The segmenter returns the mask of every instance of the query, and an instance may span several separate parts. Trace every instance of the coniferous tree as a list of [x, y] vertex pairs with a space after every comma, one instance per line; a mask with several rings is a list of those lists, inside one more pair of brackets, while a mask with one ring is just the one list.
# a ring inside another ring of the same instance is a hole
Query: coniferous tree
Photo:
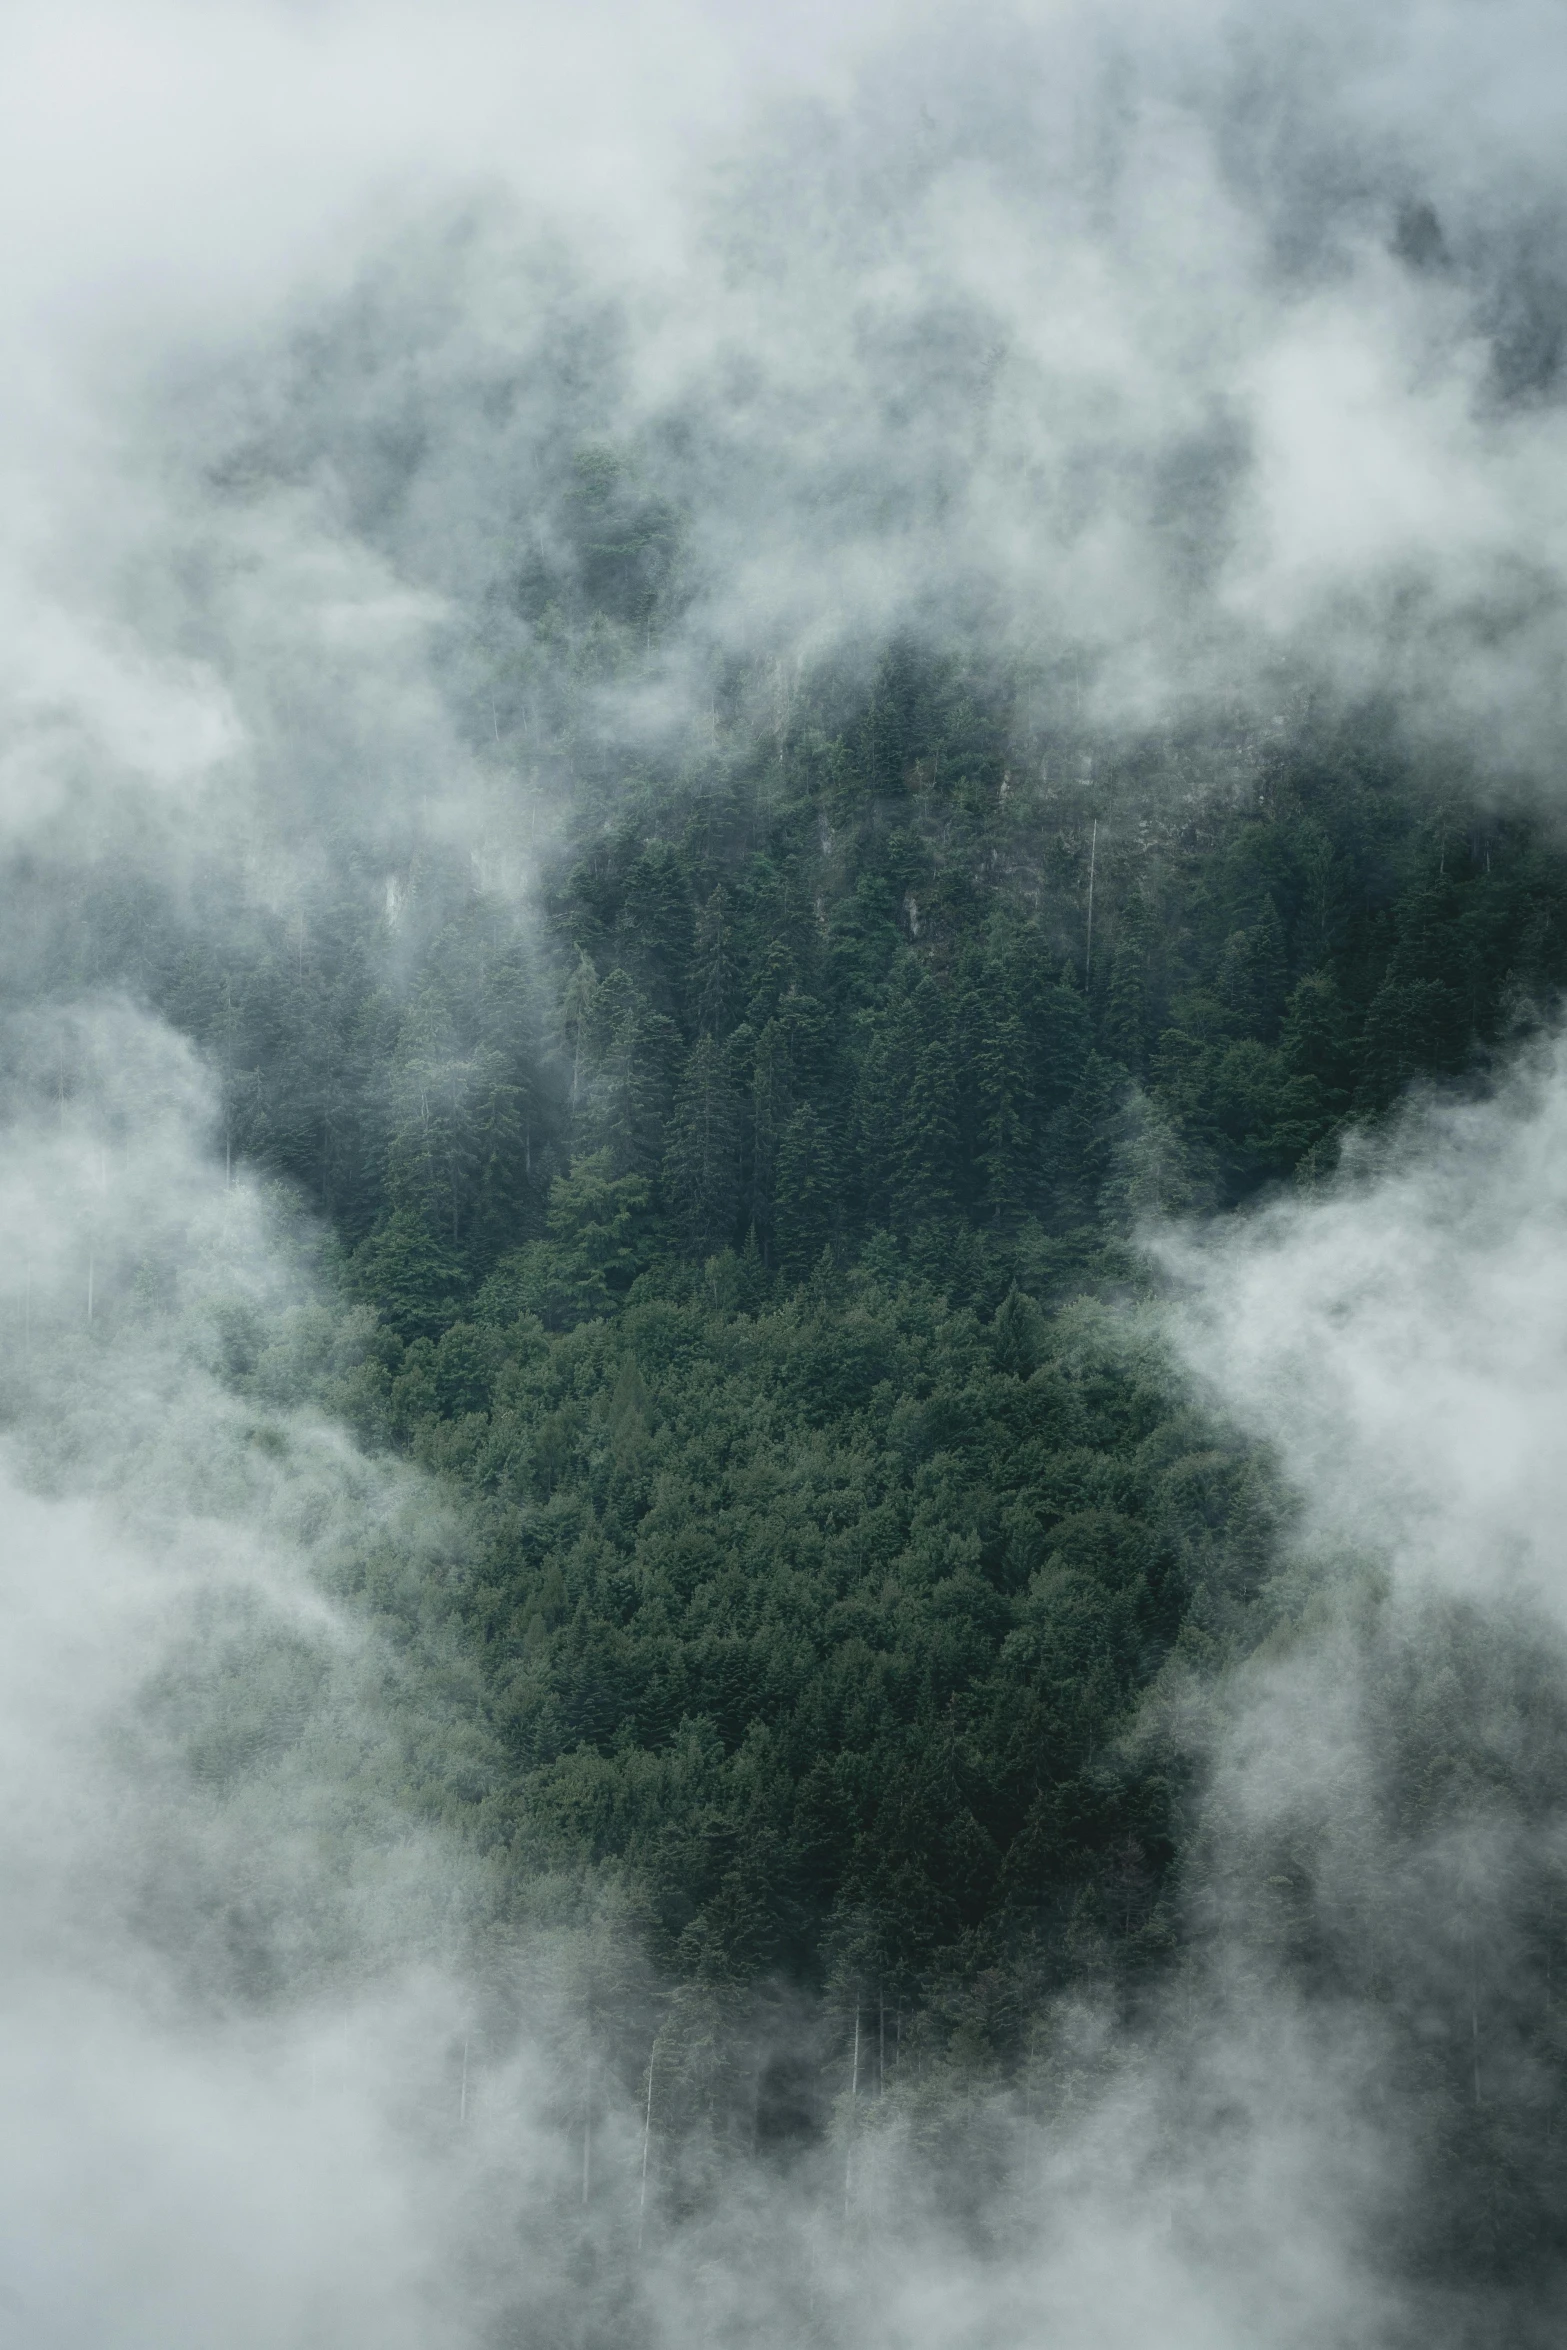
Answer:
[[1144, 923], [1139, 912], [1125, 924], [1111, 956], [1109, 984], [1102, 1027], [1102, 1042], [1107, 1053], [1133, 1075], [1140, 1075], [1145, 1067], [1149, 1020], [1147, 948]]
[[463, 1266], [443, 1234], [433, 1228], [416, 1201], [394, 1194], [392, 1206], [377, 1228], [356, 1251], [351, 1269], [354, 1286], [373, 1300], [394, 1331], [405, 1340], [436, 1337], [457, 1312], [464, 1287]]
[[740, 1170], [740, 1108], [723, 1049], [712, 1036], [702, 1037], [690, 1055], [675, 1098], [663, 1167], [663, 1188], [684, 1245], [692, 1254], [703, 1255], [723, 1245], [732, 1235], [739, 1204]]
[[751, 1227], [757, 1234], [765, 1254], [774, 1239], [779, 1178], [779, 1153], [792, 1106], [791, 1061], [787, 1033], [783, 1024], [775, 1018], [768, 1020], [757, 1040], [754, 1055], [751, 1107], [751, 1149], [752, 1179], [750, 1205]]
[[1003, 945], [986, 958], [965, 1000], [974, 1099], [975, 1159], [983, 1175], [987, 1203], [997, 1217], [1026, 1211], [1038, 1172], [1037, 1104], [1032, 1080], [1036, 1041], [1029, 1035], [1029, 1007], [1020, 985], [1017, 958]]
[[1225, 940], [1214, 983], [1217, 998], [1241, 1034], [1252, 1034], [1260, 1026], [1253, 968], [1252, 939], [1245, 930], [1234, 930]]
[[661, 1163], [680, 1040], [671, 1020], [654, 1009], [622, 971], [611, 972], [600, 987], [595, 1010], [597, 1055], [582, 1114], [583, 1136], [592, 1150], [607, 1150], [616, 1174], [655, 1175]]
[[692, 988], [698, 1024], [703, 1034], [721, 1038], [728, 1034], [739, 985], [740, 968], [734, 918], [728, 893], [721, 883], [713, 890], [697, 918], [692, 974]]
[[959, 1139], [957, 1078], [950, 1049], [938, 1026], [939, 1007], [933, 1007], [927, 1018], [935, 1033], [928, 1033], [917, 1046], [895, 1133], [890, 1201], [893, 1225], [907, 1232], [926, 1219], [942, 1217], [953, 1205]]
[[1287, 948], [1283, 927], [1272, 896], [1267, 896], [1248, 936], [1250, 977], [1257, 1031], [1264, 1043], [1276, 1040], [1286, 1004], [1289, 982]]
[[776, 1185], [776, 1228], [779, 1263], [792, 1278], [802, 1279], [830, 1240], [838, 1219], [838, 1163], [831, 1132], [809, 1101], [790, 1115], [779, 1142]]

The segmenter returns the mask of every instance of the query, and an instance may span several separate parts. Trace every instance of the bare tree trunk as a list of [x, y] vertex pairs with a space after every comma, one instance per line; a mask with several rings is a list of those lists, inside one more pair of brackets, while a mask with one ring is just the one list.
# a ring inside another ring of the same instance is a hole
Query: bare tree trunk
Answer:
[[1085, 956], [1085, 991], [1091, 977], [1092, 930], [1097, 842], [1097, 818], [1092, 824], [1090, 869], [1088, 892]]
[[590, 2040], [586, 2063], [584, 2110], [584, 2134], [581, 2200], [585, 2208], [589, 2201], [591, 2178], [592, 2079], [592, 2049]]
[[[1548, 1899], [1545, 1941], [1545, 1970], [1544, 1993], [1545, 2024], [1548, 2033], [1552, 2009], [1552, 1968], [1554, 1925], [1554, 1887]], [[1554, 2126], [1555, 2078], [1553, 2073], [1547, 2076], [1550, 2084], [1545, 2114], [1545, 2134], [1547, 2151], [1552, 2147]]]
[[650, 2050], [641, 2163], [637, 2248], [639, 2255], [643, 2247], [647, 2193], [656, 2052], [656, 2038]]
[[855, 2013], [851, 2085], [851, 2094], [844, 2185], [844, 2224], [846, 2228], [850, 2217], [852, 2188], [852, 2170], [859, 2076], [861, 2023], [860, 2005], [857, 1998]]

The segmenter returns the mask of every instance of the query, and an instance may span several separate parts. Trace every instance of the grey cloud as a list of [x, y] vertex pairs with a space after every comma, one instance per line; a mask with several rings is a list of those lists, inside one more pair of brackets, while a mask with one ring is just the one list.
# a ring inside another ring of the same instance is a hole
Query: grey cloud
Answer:
[[1283, 1201], [1213, 1247], [1166, 1242], [1166, 1262], [1195, 1285], [1185, 1351], [1233, 1414], [1271, 1436], [1313, 1506], [1324, 1539], [1377, 1546], [1407, 1575], [1458, 1590], [1530, 1592], [1557, 1608], [1565, 1600], [1559, 1539], [1567, 1498], [1567, 1466], [1556, 1434], [1567, 1399], [1567, 1290], [1563, 1270], [1566, 1067], [1559, 1042], [1512, 1069], [1492, 1099], [1429, 1104], [1409, 1114], [1400, 1133], [1358, 1153], [1333, 1195], [1306, 1206]]
[[[1552, 790], [1562, 572], [1556, 138], [1546, 105], [1560, 29], [1541, 11], [979, 13], [784, 29], [681, 14], [357, 9], [16, 13], [8, 198], [34, 225], [0, 331], [14, 360], [4, 463], [20, 523], [5, 581], [3, 835], [74, 876], [106, 848], [178, 879], [200, 855], [231, 856], [252, 899], [286, 899], [329, 831], [391, 867], [421, 831], [504, 861], [518, 888], [574, 760], [613, 771], [716, 730], [725, 667], [855, 651], [901, 626], [1028, 653], [1091, 728], [1139, 727], [1291, 680], [1397, 699], [1408, 722]], [[1399, 2281], [1422, 2204], [1442, 2224], [1455, 2079], [1537, 2151], [1518, 2007], [1534, 1996], [1562, 1817], [1549, 1758], [1528, 1754], [1520, 1687], [1558, 1691], [1563, 1068], [1523, 1069], [1493, 1102], [1432, 1111], [1385, 1163], [1205, 1249], [1174, 1243], [1192, 1368], [1282, 1451], [1313, 1528], [1267, 1656], [1211, 1707], [1172, 1677], [1147, 1725], [1201, 1757], [1206, 1841], [1188, 1896], [1210, 1932], [1169, 2004], [1128, 2032], [1089, 2012], [1046, 2011], [1048, 2110], [995, 2101], [946, 2167], [891, 2125], [801, 2185], [744, 2174], [679, 2238], [595, 2245], [574, 2200], [586, 2110], [623, 2219], [635, 2206], [640, 2116], [623, 2083], [586, 2091], [579, 1979], [604, 1945], [567, 1919], [492, 1949], [492, 1870], [438, 1822], [425, 1727], [463, 1713], [463, 1671], [417, 1600], [431, 1560], [461, 1571], [463, 1543], [429, 1484], [358, 1453], [310, 1393], [311, 1236], [219, 1170], [210, 1079], [165, 1031], [103, 1006], [11, 1033], [13, 1113], [0, 1163], [8, 1403], [4, 2068], [17, 2137], [0, 2322], [16, 2340], [471, 2342], [585, 2326], [888, 2342], [1392, 2342], [1470, 2321]], [[597, 636], [573, 602], [596, 551], [560, 483], [608, 454], [614, 528], [647, 533], [649, 598]], [[237, 1392], [222, 1350], [240, 1308], [278, 1351], [275, 1392]], [[1451, 1624], [1483, 1612], [1486, 1668], [1464, 1683]]]
[[[1556, 34], [1536, 11], [1393, 10], [1380, 17], [999, 10], [808, 26], [787, 71], [741, 18], [502, 15], [474, 8], [428, 28], [400, 11], [235, 9], [190, 42], [177, 9], [143, 28], [142, 124], [115, 118], [96, 79], [66, 108], [67, 46], [40, 31], [26, 56], [39, 110], [64, 109], [58, 154], [22, 138], [8, 167], [16, 204], [79, 173], [105, 200], [47, 205], [5, 328], [16, 354], [8, 445], [22, 524], [5, 590], [11, 712], [1, 773], [9, 837], [61, 842], [150, 813], [165, 857], [228, 833], [276, 858], [317, 812], [394, 856], [419, 831], [525, 866], [583, 755], [613, 772], [647, 755], [701, 756], [727, 673], [870, 648], [902, 628], [1033, 663], [1054, 715], [1114, 736], [1248, 701], [1265, 717], [1304, 689], [1391, 700], [1415, 736], [1459, 747], [1484, 772], [1552, 787], [1564, 550], [1551, 243], [1563, 191], [1537, 104]], [[563, 486], [584, 449], [623, 467], [615, 531], [651, 534], [646, 598], [586, 627], [593, 559]], [[1400, 224], [1430, 214], [1440, 246], [1416, 257]], [[104, 72], [121, 50], [113, 12], [101, 20]]]
[[[1445, 2225], [1441, 2097], [1408, 2071], [1424, 2020], [1476, 2008], [1493, 2092], [1508, 2052], [1535, 1895], [1556, 1859], [1550, 1803], [1514, 1819], [1467, 1800], [1414, 1836], [1389, 1811], [1447, 1635], [1414, 1617], [1309, 1635], [1239, 1678], [1206, 1731], [1204, 1829], [1189, 1895], [1199, 1927], [1189, 1965], [1139, 2022], [1046, 2001], [1024, 2090], [974, 2099], [927, 2144], [918, 2099], [847, 2114], [806, 2171], [698, 2165], [689, 2222], [639, 2245], [640, 2107], [608, 2070], [595, 2091], [582, 2001], [637, 2005], [636, 1970], [607, 1925], [537, 1914], [495, 1934], [494, 1879], [451, 1827], [431, 1756], [469, 1768], [450, 1730], [473, 1700], [427, 1596], [463, 1559], [463, 1534], [418, 1472], [361, 1457], [309, 1400], [310, 1240], [214, 1160], [209, 1084], [185, 1048], [154, 1024], [109, 1005], [13, 1032], [1, 1193], [13, 1375], [4, 1503], [4, 2071], [13, 2105], [5, 2320], [16, 2339], [466, 2343], [598, 2328], [670, 2343], [738, 2329], [749, 2338], [1026, 2344], [1044, 2330], [1070, 2343], [1333, 2343], [1462, 2338], [1462, 2311], [1398, 2279], [1429, 2215]], [[1315, 1217], [1363, 1219], [1377, 1260], [1400, 1231], [1399, 1314], [1450, 1321], [1455, 1293], [1486, 1328], [1483, 1272], [1512, 1229], [1497, 1170], [1538, 1165], [1556, 1094], [1488, 1123], [1458, 1178], [1427, 1158], [1205, 1266], [1215, 1315], [1233, 1330], [1248, 1307], [1248, 1247], [1311, 1253]], [[1519, 1645], [1499, 1618], [1484, 1678], [1441, 1731], [1502, 1754], [1518, 1735]], [[225, 1375], [225, 1334], [240, 1306], [275, 1350], [271, 1380]], [[1421, 1470], [1418, 1434], [1386, 1422], [1359, 1482]], [[1347, 1321], [1373, 1359], [1385, 1342], [1375, 1282], [1349, 1280]], [[1287, 1351], [1312, 1289], [1274, 1278], [1267, 1343]], [[1470, 1417], [1496, 1384], [1482, 1345], [1468, 1371]], [[1526, 1627], [1525, 1660], [1549, 1684], [1556, 1652]], [[586, 2156], [600, 2182], [588, 2228], [577, 2189]], [[1374, 1999], [1366, 1967], [1397, 1974], [1401, 1998]], [[1473, 1906], [1487, 1916], [1486, 1962], [1474, 1978]], [[89, 1317], [83, 1258], [106, 1268]]]

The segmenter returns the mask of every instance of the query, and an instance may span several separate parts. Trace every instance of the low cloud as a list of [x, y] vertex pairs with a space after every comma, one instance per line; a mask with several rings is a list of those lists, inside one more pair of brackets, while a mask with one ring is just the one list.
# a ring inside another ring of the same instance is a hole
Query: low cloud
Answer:
[[[23, 233], [0, 333], [9, 368], [0, 470], [19, 520], [5, 577], [0, 841], [49, 859], [62, 892], [109, 854], [182, 889], [208, 857], [271, 905], [319, 861], [394, 865], [420, 836], [474, 851], [524, 888], [536, 835], [583, 781], [720, 742], [724, 677], [747, 662], [777, 704], [799, 659], [864, 652], [900, 628], [1032, 662], [1042, 702], [1083, 742], [1301, 689], [1391, 698], [1411, 736], [1553, 800], [1562, 586], [1558, 135], [1545, 110], [1561, 28], [1540, 10], [1398, 9], [1382, 19], [1049, 11], [808, 20], [801, 39], [726, 12], [408, 12], [245, 8], [12, 12], [2, 188]], [[1141, 2017], [1046, 2005], [1029, 2093], [977, 2095], [954, 2144], [915, 2105], [850, 2119], [795, 2178], [745, 2162], [671, 2227], [635, 2066], [598, 2073], [584, 1986], [607, 1968], [638, 2034], [652, 2017], [619, 1927], [569, 1913], [516, 1924], [440, 1773], [499, 1769], [474, 1687], [429, 1595], [465, 1568], [464, 1533], [429, 1480], [356, 1450], [323, 1400], [343, 1332], [319, 1293], [310, 1231], [221, 1162], [213, 1081], [168, 1029], [117, 1003], [13, 1025], [0, 1187], [6, 1402], [0, 2067], [12, 2112], [0, 2340], [132, 2343], [768, 2339], [1215, 2344], [1550, 2338], [1497, 2246], [1525, 2239], [1556, 2191], [1548, 2068], [1539, 2052], [1559, 1870], [1567, 1063], [1553, 1047], [1475, 1102], [1428, 1105], [1326, 1194], [1161, 1250], [1187, 1289], [1177, 1343], [1222, 1410], [1273, 1442], [1306, 1511], [1301, 1550], [1269, 1596], [1271, 1643], [1220, 1690], [1172, 1670], [1145, 1723], [1200, 1780], [1189, 1964]], [[590, 611], [595, 548], [568, 498], [587, 479], [652, 547], [646, 601]], [[1472, 2131], [1504, 2149], [1518, 2209], [1466, 2215], [1457, 2192]], [[1442, 2232], [1498, 2280], [1488, 2301], [1442, 2287]]]
[[1567, 1056], [1558, 1040], [1527, 1057], [1482, 1101], [1425, 1103], [1409, 1111], [1393, 1134], [1349, 1152], [1346, 1171], [1327, 1198], [1281, 1202], [1241, 1226], [1162, 1250], [1169, 1267], [1194, 1287], [1182, 1341], [1189, 1361], [1235, 1419], [1270, 1438], [1309, 1505], [1321, 1538], [1383, 1555], [1402, 1581], [1474, 1596], [1531, 1598], [1556, 1610], [1567, 1605], [1560, 1534], [1567, 1505], [1567, 1462], [1556, 1434], [1567, 1406], [1567, 1150]]
[[[1522, 2014], [1538, 1991], [1536, 1919], [1560, 1846], [1551, 1722], [1567, 1715], [1561, 1642], [1508, 1560], [1549, 1554], [1552, 1458], [1493, 1446], [1559, 1348], [1560, 1301], [1537, 1269], [1552, 1225], [1563, 1075], [1553, 1056], [1492, 1103], [1429, 1113], [1382, 1169], [1183, 1256], [1193, 1366], [1283, 1446], [1308, 1504], [1311, 1541], [1277, 1605], [1281, 1640], [1216, 1693], [1167, 1674], [1143, 1730], [1197, 1754], [1204, 1789], [1187, 1886], [1191, 1952], [1139, 2019], [1078, 1999], [1041, 2005], [1024, 2079], [923, 2111], [919, 2090], [851, 2112], [793, 2169], [741, 2157], [668, 2199], [667, 2153], [611, 2045], [643, 1993], [612, 1917], [500, 1917], [491, 1865], [443, 1817], [442, 1771], [490, 1771], [480, 1707], [429, 1599], [463, 1561], [463, 1531], [420, 1473], [360, 1455], [310, 1401], [310, 1368], [333, 1325], [314, 1301], [308, 1238], [215, 1158], [209, 1084], [177, 1039], [112, 1004], [15, 1033], [1, 1191], [13, 1373], [5, 1500], [4, 2074], [15, 2114], [2, 2283], [9, 2340], [486, 2342], [567, 2325], [671, 2342], [741, 2327], [750, 2338], [1023, 2344], [1045, 2327], [1072, 2343], [1327, 2343], [1465, 2339], [1465, 2324], [1533, 2323], [1522, 2286], [1443, 2292], [1427, 2239], [1450, 2220], [1449, 2136], [1474, 2111], [1527, 2152], [1546, 2109]], [[224, 1370], [241, 1309], [273, 1351], [266, 1377]], [[1456, 1784], [1427, 1768], [1433, 1698]], [[1323, 1545], [1354, 1536], [1358, 1565], [1323, 1564]], [[639, 2187], [645, 2125], [653, 2161], [652, 2215]]]

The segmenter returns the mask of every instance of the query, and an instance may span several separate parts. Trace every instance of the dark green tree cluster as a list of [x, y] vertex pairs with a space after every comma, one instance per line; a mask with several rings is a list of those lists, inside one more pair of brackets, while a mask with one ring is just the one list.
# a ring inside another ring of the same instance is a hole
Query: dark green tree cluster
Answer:
[[[492, 1722], [517, 1770], [505, 1835], [517, 1867], [628, 1865], [653, 1898], [663, 1959], [679, 1976], [729, 1983], [779, 1971], [807, 1983], [843, 1971], [907, 2002], [942, 1963], [1092, 1963], [1108, 1942], [1159, 1950], [1172, 1929], [1160, 1901], [1174, 1830], [1168, 1785], [1116, 1746], [1133, 1704], [1177, 1642], [1233, 1642], [1266, 1561], [1277, 1507], [1264, 1468], [1192, 1414], [1158, 1357], [1089, 1306], [1051, 1317], [1015, 1288], [986, 1319], [899, 1272], [889, 1249], [880, 1266], [840, 1275], [827, 1256], [798, 1290], [769, 1282], [755, 1252], [712, 1258], [701, 1276], [666, 1264], [639, 1273], [622, 1308], [553, 1339], [502, 1271], [481, 1292], [477, 1318], [409, 1347], [394, 1371], [367, 1361], [342, 1401], [469, 1491], [484, 1552], [460, 1607], [492, 1678]], [[604, 1254], [621, 1249], [619, 1183], [595, 1176], [572, 1203], [603, 1215]], [[587, 1286], [600, 1255], [577, 1226]]]
[[342, 848], [283, 910], [260, 908], [220, 869], [180, 895], [112, 869], [72, 882], [70, 904], [35, 886], [34, 935], [18, 954], [30, 988], [130, 987], [187, 1030], [220, 1074], [226, 1151], [290, 1179], [319, 1205], [352, 1258], [350, 1278], [402, 1338], [440, 1334], [503, 1259], [532, 1244], [534, 1278], [547, 1279], [551, 1184], [576, 1166], [644, 1186], [634, 1213], [655, 1252], [690, 1261], [753, 1244], [765, 1269], [802, 1281], [828, 1246], [843, 1264], [885, 1234], [908, 1266], [976, 1298], [975, 1252], [1008, 1266], [1024, 1233], [1069, 1289], [1093, 1278], [1106, 1244], [1152, 1212], [1233, 1206], [1265, 1186], [1328, 1171], [1345, 1125], [1377, 1120], [1419, 1079], [1455, 1080], [1551, 1005], [1567, 973], [1567, 893], [1561, 856], [1522, 815], [1486, 814], [1435, 791], [1369, 720], [1302, 726], [1289, 738], [1166, 742], [1098, 760], [1038, 719], [1039, 687], [901, 648], [861, 687], [827, 675], [797, 688], [776, 724], [759, 721], [754, 680], [693, 767], [615, 785], [562, 786], [565, 838], [548, 876], [542, 922], [485, 892], [466, 858]]
[[1049, 783], [1071, 759], [1024, 725], [1017, 694], [902, 653], [830, 733], [828, 689], [803, 704], [766, 769], [652, 790], [560, 876], [549, 910], [572, 971], [573, 1066], [584, 1137], [649, 1182], [672, 1248], [694, 1258], [753, 1233], [764, 1262], [802, 1279], [825, 1244], [852, 1254], [880, 1232], [917, 1254], [1032, 1224], [1076, 1253], [1149, 1211], [1236, 1204], [1264, 1185], [1327, 1170], [1345, 1125], [1377, 1119], [1419, 1078], [1456, 1079], [1552, 1000], [1567, 973], [1567, 907], [1560, 859], [1523, 819], [1452, 813], [1373, 725], [1303, 729], [1288, 746], [1248, 743], [1244, 786], [1191, 791], [1192, 746], [1163, 745], [1103, 766], [1093, 782]]
[[[1171, 1933], [1167, 1875], [1182, 1832], [1169, 1774], [1123, 1740], [1164, 1661], [1247, 1645], [1274, 1514], [1263, 1469], [1197, 1425], [1148, 1357], [1093, 1316], [1146, 1282], [1130, 1238], [1150, 1214], [1235, 1207], [1265, 1187], [1326, 1173], [1347, 1125], [1378, 1120], [1417, 1079], [1456, 1082], [1551, 1003], [1567, 972], [1567, 859], [1522, 815], [1475, 810], [1431, 786], [1370, 717], [1106, 748], [1053, 721], [1050, 683], [899, 645], [859, 676], [735, 672], [680, 763], [610, 773], [586, 739], [537, 911], [505, 903], [466, 859], [339, 845], [281, 909], [261, 907], [221, 870], [179, 897], [116, 871], [30, 898], [29, 988], [129, 987], [184, 1027], [219, 1073], [224, 1151], [298, 1185], [328, 1219], [356, 1367], [329, 1388], [368, 1441], [410, 1448], [470, 1511], [482, 1562], [453, 1604], [478, 1657], [505, 1777], [475, 1812], [511, 1865], [619, 1873], [649, 1900], [661, 1962], [683, 1980], [873, 1981], [912, 2001], [951, 1976], [1146, 1958]], [[653, 628], [675, 581], [672, 524], [610, 463], [586, 462], [526, 593], [581, 634], [611, 579], [614, 629]]]

